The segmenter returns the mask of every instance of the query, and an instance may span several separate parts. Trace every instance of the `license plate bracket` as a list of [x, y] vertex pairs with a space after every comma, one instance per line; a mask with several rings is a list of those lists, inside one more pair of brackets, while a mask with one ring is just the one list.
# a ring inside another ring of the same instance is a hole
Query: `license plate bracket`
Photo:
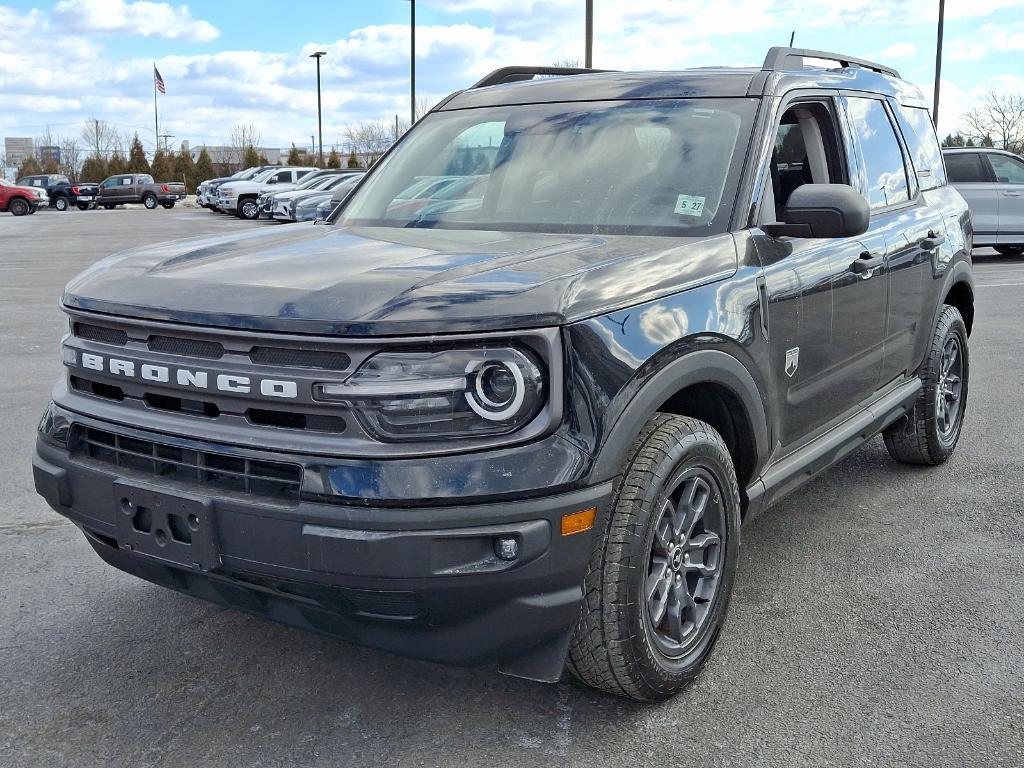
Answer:
[[113, 485], [113, 500], [116, 516], [117, 541], [120, 547], [192, 569], [204, 571], [212, 570], [221, 564], [216, 540], [214, 506], [210, 499], [186, 494], [170, 493], [150, 487], [117, 481]]

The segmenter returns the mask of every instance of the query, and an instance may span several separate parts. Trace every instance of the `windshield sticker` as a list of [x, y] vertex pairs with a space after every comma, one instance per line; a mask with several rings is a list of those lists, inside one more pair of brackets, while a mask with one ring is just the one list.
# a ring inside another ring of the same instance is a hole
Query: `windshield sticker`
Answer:
[[705, 201], [705, 197], [701, 196], [692, 196], [682, 194], [678, 195], [674, 210], [674, 213], [691, 216], [699, 216], [703, 213]]

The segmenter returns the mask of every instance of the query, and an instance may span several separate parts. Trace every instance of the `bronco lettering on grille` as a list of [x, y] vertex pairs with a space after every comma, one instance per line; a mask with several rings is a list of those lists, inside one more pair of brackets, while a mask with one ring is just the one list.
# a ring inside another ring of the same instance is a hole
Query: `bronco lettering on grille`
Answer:
[[[174, 367], [155, 364], [137, 364], [133, 361], [116, 358], [108, 358], [92, 353], [82, 352], [80, 358], [82, 368], [130, 378], [135, 378], [158, 383], [172, 383], [184, 388], [219, 391], [236, 394], [249, 394], [253, 388], [253, 382], [249, 376], [225, 374], [212, 374], [206, 370]], [[264, 378], [259, 380], [258, 389], [261, 396], [288, 399], [298, 398], [298, 385], [295, 381]]]

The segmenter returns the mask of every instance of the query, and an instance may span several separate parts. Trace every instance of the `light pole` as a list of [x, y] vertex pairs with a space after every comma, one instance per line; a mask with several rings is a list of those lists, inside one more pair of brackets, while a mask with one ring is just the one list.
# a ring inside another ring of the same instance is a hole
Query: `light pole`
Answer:
[[585, 31], [585, 55], [584, 66], [588, 69], [592, 68], [593, 30], [593, 0], [586, 0]]
[[323, 51], [316, 51], [309, 56], [316, 59], [317, 81], [317, 103], [318, 123], [319, 145], [319, 166], [323, 168], [323, 153], [322, 130], [321, 93], [320, 59], [327, 54]]
[[933, 105], [933, 111], [932, 115], [935, 128], [938, 130], [940, 87], [942, 51], [944, 24], [944, 10], [945, 0], [939, 0], [939, 16], [937, 30], [936, 60]]
[[410, 31], [411, 35], [410, 58], [410, 97], [411, 101], [410, 114], [410, 129], [416, 120], [415, 72], [415, 0], [410, 0]]

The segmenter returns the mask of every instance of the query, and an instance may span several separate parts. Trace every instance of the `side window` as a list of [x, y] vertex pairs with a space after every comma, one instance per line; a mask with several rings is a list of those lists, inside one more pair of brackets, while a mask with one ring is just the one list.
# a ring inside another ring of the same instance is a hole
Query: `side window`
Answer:
[[928, 109], [902, 106], [900, 112], [910, 130], [904, 132], [904, 137], [911, 152], [913, 161], [922, 190], [928, 190], [942, 186], [947, 182], [940, 147]]
[[[782, 217], [782, 211], [795, 188], [807, 183], [847, 183], [833, 111], [826, 102], [798, 102], [784, 111], [777, 128], [770, 166], [771, 190], [775, 205], [774, 218], [779, 221]], [[773, 212], [762, 210], [762, 221], [770, 220]]]
[[987, 169], [978, 153], [954, 152], [945, 155], [945, 162], [949, 180], [954, 183], [983, 183], [992, 181]]
[[308, 170], [301, 170], [296, 172], [296, 181], [306, 176], [313, 171], [306, 169]]
[[275, 178], [279, 182], [292, 182], [292, 171], [282, 171], [277, 173]]
[[120, 184], [123, 186], [131, 186], [133, 182], [133, 176], [125, 176], [120, 178]]
[[879, 209], [910, 201], [910, 195], [903, 153], [895, 134], [893, 125], [882, 101], [869, 98], [849, 97], [847, 101], [852, 128], [863, 161], [867, 185], [867, 197], [871, 209]]
[[990, 164], [998, 182], [1003, 183], [1024, 184], [1024, 161], [1014, 157], [993, 153], [986, 153], [984, 156]]

